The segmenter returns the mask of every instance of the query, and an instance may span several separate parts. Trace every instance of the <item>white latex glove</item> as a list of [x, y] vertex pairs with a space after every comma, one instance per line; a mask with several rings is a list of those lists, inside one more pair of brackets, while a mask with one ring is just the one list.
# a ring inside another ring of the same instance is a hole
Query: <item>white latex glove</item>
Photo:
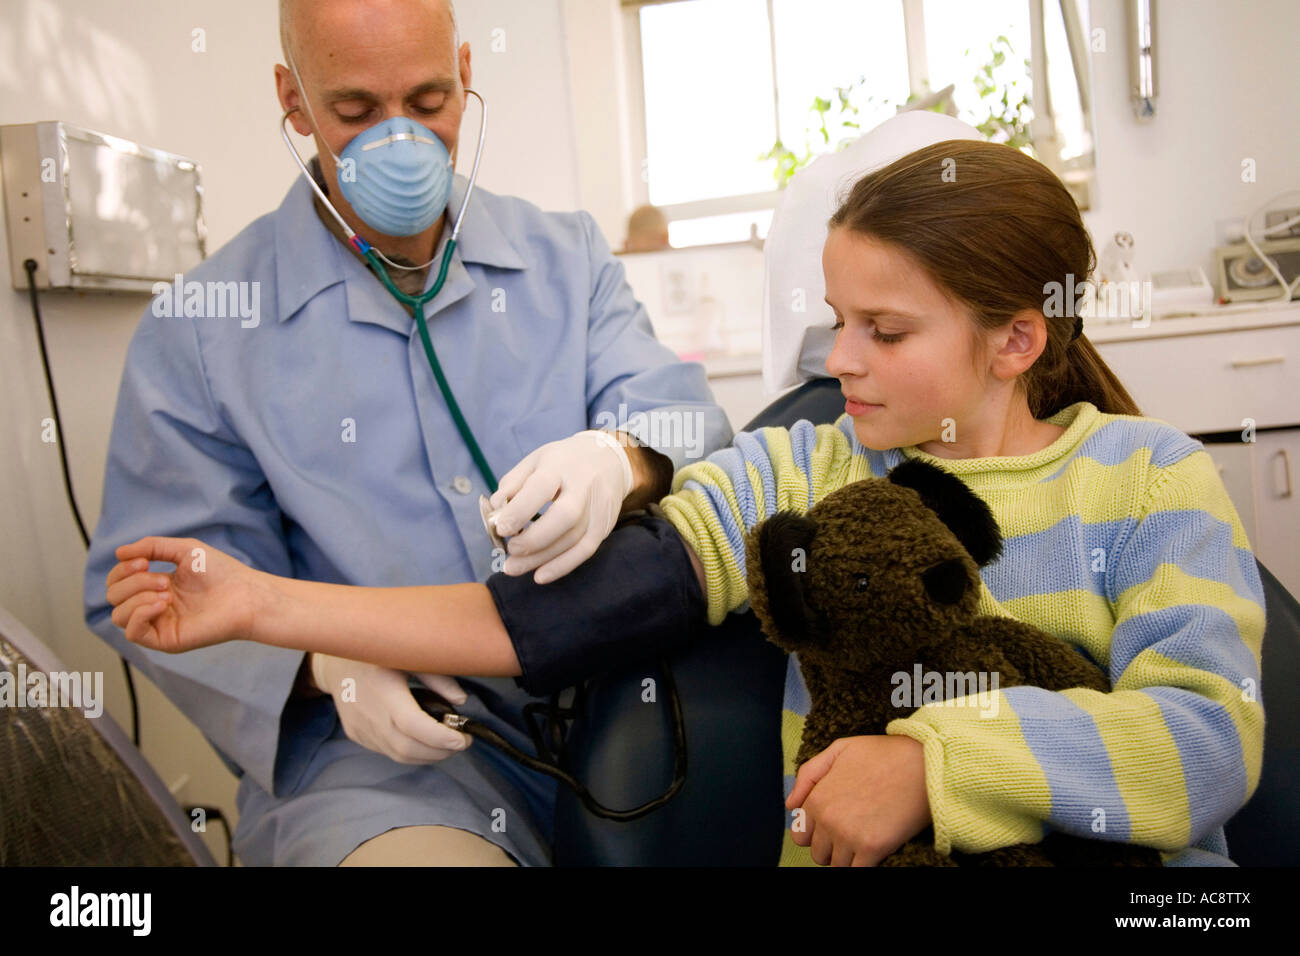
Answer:
[[[310, 662], [311, 676], [317, 687], [333, 696], [346, 735], [356, 743], [403, 764], [424, 764], [438, 762], [468, 747], [473, 738], [446, 726], [423, 710], [416, 702], [408, 685], [408, 673], [371, 664], [312, 652]], [[466, 694], [455, 680], [447, 676], [421, 673], [414, 675], [425, 685], [456, 706], [465, 702]], [[351, 677], [355, 684], [345, 696], [343, 682]]]
[[[493, 524], [502, 538], [508, 538], [508, 557], [502, 569], [506, 574], [521, 575], [538, 568], [533, 580], [542, 585], [566, 575], [592, 555], [617, 523], [624, 501], [633, 488], [633, 474], [628, 454], [618, 438], [608, 432], [590, 430], [538, 447], [505, 475], [490, 500]], [[518, 533], [547, 502], [552, 502], [546, 512], [522, 533]]]

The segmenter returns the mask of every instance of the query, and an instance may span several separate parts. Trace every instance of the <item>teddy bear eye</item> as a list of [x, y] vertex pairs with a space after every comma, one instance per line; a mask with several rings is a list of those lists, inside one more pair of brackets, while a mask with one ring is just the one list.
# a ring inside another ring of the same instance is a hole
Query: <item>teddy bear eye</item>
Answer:
[[855, 592], [860, 593], [868, 589], [869, 585], [869, 577], [864, 576], [857, 579], [855, 586]]

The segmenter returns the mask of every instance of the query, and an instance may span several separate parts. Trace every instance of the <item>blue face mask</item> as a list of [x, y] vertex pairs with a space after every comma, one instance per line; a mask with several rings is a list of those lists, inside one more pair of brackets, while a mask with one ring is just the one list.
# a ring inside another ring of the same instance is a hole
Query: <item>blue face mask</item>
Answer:
[[406, 117], [393, 117], [366, 130], [352, 139], [336, 159], [339, 184], [344, 197], [361, 219], [372, 228], [385, 235], [401, 237], [417, 235], [432, 226], [447, 207], [453, 176], [452, 160], [444, 144], [430, 129]]
[[[433, 225], [447, 207], [454, 170], [450, 154], [438, 136], [426, 127], [406, 117], [393, 117], [365, 130], [350, 141], [340, 156], [327, 146], [336, 163], [338, 180], [344, 197], [363, 222], [383, 235], [398, 237], [418, 235]], [[305, 89], [291, 56], [289, 62], [299, 89]], [[310, 101], [303, 97], [308, 114], [315, 121]]]

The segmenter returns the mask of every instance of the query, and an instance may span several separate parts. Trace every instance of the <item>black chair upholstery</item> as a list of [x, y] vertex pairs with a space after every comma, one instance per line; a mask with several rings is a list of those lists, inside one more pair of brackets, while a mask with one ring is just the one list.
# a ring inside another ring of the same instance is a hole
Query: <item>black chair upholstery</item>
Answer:
[[811, 380], [775, 399], [740, 430], [747, 432], [763, 427], [790, 427], [798, 421], [805, 420], [818, 424], [835, 422], [845, 411], [845, 399], [838, 379], [820, 378]]
[[1296, 689], [1300, 680], [1300, 604], [1262, 564], [1257, 564], [1265, 593], [1267, 620], [1261, 658], [1261, 698], [1265, 712], [1265, 744], [1261, 774], [1256, 793], [1224, 827], [1230, 856], [1239, 866], [1300, 866], [1300, 743], [1300, 701]]
[[[215, 861], [158, 775], [106, 711], [91, 718], [78, 709], [59, 706], [40, 706], [24, 708], [0, 707], [0, 866], [214, 866]], [[0, 668], [15, 683], [22, 674], [67, 672], [57, 657], [13, 616], [0, 607]]]
[[[559, 789], [556, 814], [555, 865], [771, 865], [778, 861], [783, 831], [782, 756], [780, 742], [780, 716], [787, 656], [764, 638], [752, 613], [733, 614], [710, 638], [677, 652], [667, 660], [678, 688], [686, 730], [687, 772], [683, 788], [665, 806], [633, 822], [614, 822], [591, 815], [565, 786]], [[673, 780], [674, 756], [670, 711], [659, 664], [651, 659], [589, 683], [586, 716], [572, 729], [568, 744], [572, 772], [602, 805], [615, 809], [636, 807], [665, 792]], [[643, 702], [643, 679], [656, 680], [657, 702]]]
[[[562, 786], [557, 797], [555, 860], [556, 865], [775, 865], [783, 838], [782, 761], [779, 734], [786, 656], [764, 639], [752, 613], [732, 614], [709, 640], [677, 652], [666, 660], [678, 683], [685, 719], [688, 771], [683, 789], [667, 805], [632, 823], [611, 822], [593, 816]], [[1260, 783], [1252, 800], [1225, 826], [1230, 856], [1243, 867], [1300, 864], [1300, 803], [1297, 799], [1300, 771], [1300, 710], [1294, 690], [1300, 680], [1300, 605], [1261, 564], [1268, 616], [1263, 651], [1262, 699], [1266, 710], [1265, 752]], [[611, 673], [588, 683], [588, 710], [571, 732], [568, 751], [571, 770], [604, 806], [623, 808], [638, 805], [665, 791], [672, 779], [674, 758], [669, 711], [661, 693], [656, 707], [642, 701], [642, 681], [659, 673], [652, 660]], [[797, 421], [834, 422], [844, 410], [838, 380], [817, 378], [778, 398], [741, 430], [770, 426], [788, 427]]]

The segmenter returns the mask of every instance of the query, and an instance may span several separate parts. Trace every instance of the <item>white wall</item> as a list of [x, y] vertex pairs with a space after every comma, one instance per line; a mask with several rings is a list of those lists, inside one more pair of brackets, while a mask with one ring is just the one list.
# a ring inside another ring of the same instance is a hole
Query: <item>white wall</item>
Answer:
[[[478, 183], [492, 191], [521, 196], [548, 210], [580, 209], [572, 94], [560, 0], [461, 0], [455, 5], [462, 41], [470, 43], [473, 87], [485, 97], [489, 108], [489, 127]], [[472, 158], [471, 141], [478, 131], [476, 102], [468, 108], [461, 135], [463, 144], [457, 164], [461, 172], [468, 174]]]
[[[225, 4], [199, 0], [6, 0], [0, 27], [0, 124], [60, 119], [189, 156], [202, 164], [210, 251], [216, 249], [254, 218], [277, 207], [297, 172], [280, 139], [272, 68], [280, 59], [275, 0], [238, 0]], [[41, 422], [49, 413], [28, 299], [8, 284], [0, 294], [0, 602], [47, 642], [71, 669], [104, 671], [109, 713], [129, 729], [129, 709], [118, 659], [82, 622], [81, 587], [85, 556], [63, 496], [56, 447], [40, 440]], [[490, 103], [490, 126], [479, 182], [484, 188], [523, 196], [548, 209], [574, 209], [578, 205], [572, 106], [559, 0], [462, 0], [457, 12], [463, 40], [470, 42], [475, 86]], [[56, 293], [43, 296], [42, 309], [75, 488], [84, 517], [92, 531], [97, 518], [111, 420], [127, 344], [148, 296]], [[185, 799], [222, 805], [233, 816], [234, 779], [168, 701], [137, 675], [141, 705], [143, 750], [168, 784], [187, 773], [192, 779]], [[461, 139], [471, 144], [477, 133], [477, 110], [471, 105]], [[203, 29], [204, 53], [192, 50], [194, 29]], [[8, 263], [8, 240], [0, 236], [0, 262]], [[460, 170], [467, 173], [472, 155], [459, 156]]]
[[[1203, 265], [1212, 283], [1216, 220], [1244, 217], [1275, 194], [1300, 187], [1300, 71], [1296, 59], [1296, 38], [1300, 33], [1300, 5], [1291, 0], [1163, 0], [1158, 5], [1157, 37], [1159, 92], [1154, 119], [1144, 126], [1135, 119], [1128, 100], [1129, 73], [1124, 30], [1125, 0], [1092, 0], [1092, 22], [1107, 30], [1107, 52], [1093, 54], [1098, 176], [1095, 206], [1085, 217], [1099, 250], [1116, 230], [1125, 229], [1135, 235], [1138, 272], [1191, 265]], [[1257, 182], [1242, 183], [1241, 173], [1243, 158], [1256, 159]]]
[[614, 249], [621, 249], [628, 215], [639, 203], [636, 179], [641, 177], [641, 156], [633, 154], [630, 125], [629, 92], [622, 11], [617, 0], [563, 0], [562, 7], [568, 61], [571, 65], [579, 203], [591, 213]]

